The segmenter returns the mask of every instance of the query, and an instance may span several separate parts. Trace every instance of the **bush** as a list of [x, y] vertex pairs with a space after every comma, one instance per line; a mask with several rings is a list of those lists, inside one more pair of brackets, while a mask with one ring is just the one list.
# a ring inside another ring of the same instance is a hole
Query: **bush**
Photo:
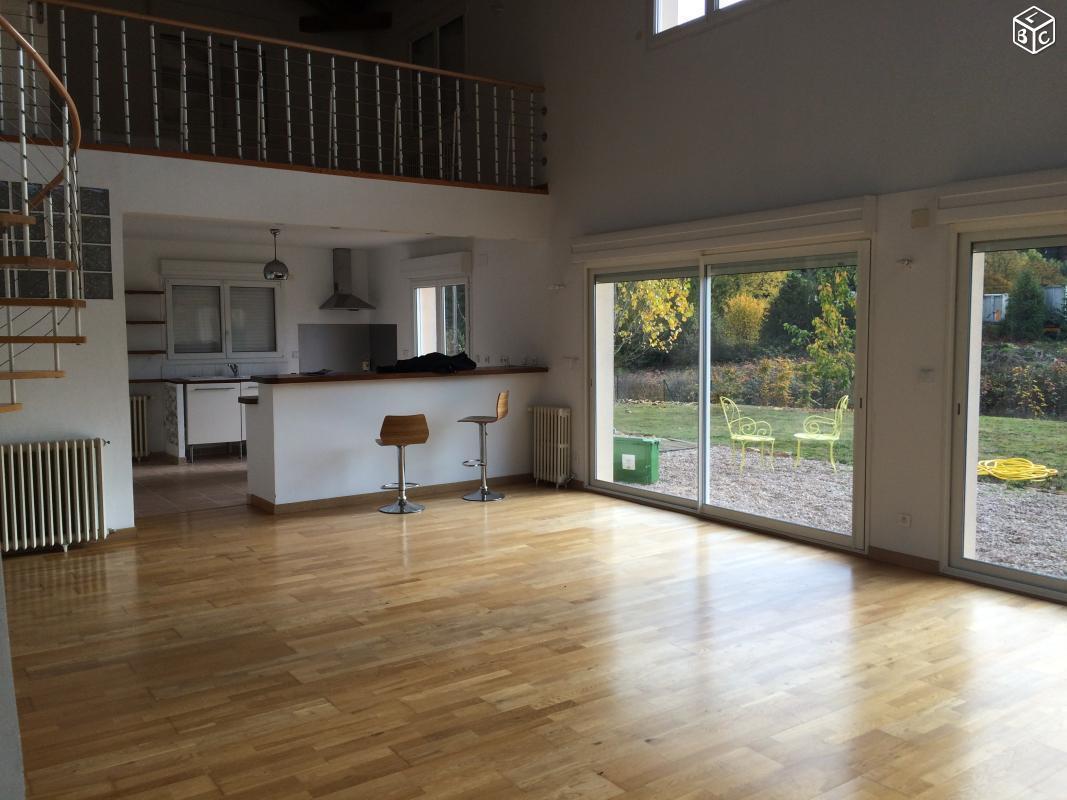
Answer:
[[[806, 398], [809, 393], [807, 361], [782, 357], [773, 357], [744, 362], [717, 363], [712, 366], [710, 403], [716, 404], [721, 396], [726, 396], [741, 404], [791, 407], [799, 399]], [[699, 398], [698, 372], [694, 369], [681, 370], [619, 371], [615, 377], [616, 401], [658, 401], [697, 402]]]
[[657, 401], [698, 402], [699, 398], [698, 371], [694, 369], [671, 370], [618, 371], [615, 376], [615, 393], [617, 401]]
[[1049, 342], [1038, 344], [1018, 345], [1009, 343], [984, 345], [982, 351], [982, 373], [980, 389], [980, 410], [982, 414], [999, 416], [1067, 418], [1067, 347]]
[[1044, 291], [1039, 281], [1031, 271], [1027, 270], [1018, 273], [1010, 293], [1005, 322], [1010, 335], [1017, 341], [1034, 341], [1042, 338], [1046, 314]]
[[1036, 418], [1044, 416], [1047, 403], [1045, 392], [1045, 381], [1035, 376], [1033, 367], [1027, 366], [1017, 366], [1011, 369], [1011, 391], [1010, 396], [1018, 411], [1025, 417]]
[[773, 406], [788, 407], [793, 403], [798, 375], [795, 361], [783, 357], [762, 358], [756, 364], [755, 370], [757, 383], [752, 393], [757, 397], [755, 404]]
[[764, 319], [767, 313], [768, 304], [766, 300], [759, 299], [747, 294], [736, 294], [725, 302], [721, 320], [721, 334], [726, 343], [735, 346], [755, 346], [758, 342]]

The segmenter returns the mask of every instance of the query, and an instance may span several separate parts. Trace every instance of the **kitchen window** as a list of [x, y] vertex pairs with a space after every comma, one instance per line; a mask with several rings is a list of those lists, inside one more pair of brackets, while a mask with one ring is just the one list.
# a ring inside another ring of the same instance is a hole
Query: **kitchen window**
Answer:
[[167, 282], [168, 356], [179, 359], [281, 357], [277, 335], [278, 324], [279, 288], [276, 284], [257, 281], [197, 280], [175, 279]]
[[414, 336], [416, 355], [437, 352], [453, 355], [467, 351], [469, 339], [469, 285], [466, 278], [448, 278], [438, 280], [417, 282], [413, 289], [414, 315]]

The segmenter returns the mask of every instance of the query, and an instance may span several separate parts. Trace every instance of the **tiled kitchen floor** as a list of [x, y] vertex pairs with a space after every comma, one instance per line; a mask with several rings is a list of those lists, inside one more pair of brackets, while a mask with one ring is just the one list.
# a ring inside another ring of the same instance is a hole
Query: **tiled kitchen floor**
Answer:
[[136, 518], [183, 512], [246, 505], [247, 477], [246, 463], [236, 456], [218, 456], [200, 459], [194, 464], [173, 464], [154, 457], [133, 466], [135, 514]]

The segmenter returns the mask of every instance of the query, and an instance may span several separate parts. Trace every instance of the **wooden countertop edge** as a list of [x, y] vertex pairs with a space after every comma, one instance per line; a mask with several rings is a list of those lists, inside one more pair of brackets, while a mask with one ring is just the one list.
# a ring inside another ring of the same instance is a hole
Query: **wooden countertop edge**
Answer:
[[246, 383], [255, 382], [251, 379], [246, 377], [242, 378], [228, 378], [219, 376], [218, 378], [175, 378], [129, 379], [129, 383], [170, 383], [182, 385], [210, 384], [221, 383]]
[[267, 385], [277, 385], [393, 380], [436, 378], [459, 378], [531, 373], [548, 373], [548, 367], [502, 367], [500, 368], [482, 368], [451, 373], [418, 372], [406, 373], [358, 373], [352, 374], [344, 373], [319, 376], [288, 375], [274, 376], [252, 376], [251, 381]]

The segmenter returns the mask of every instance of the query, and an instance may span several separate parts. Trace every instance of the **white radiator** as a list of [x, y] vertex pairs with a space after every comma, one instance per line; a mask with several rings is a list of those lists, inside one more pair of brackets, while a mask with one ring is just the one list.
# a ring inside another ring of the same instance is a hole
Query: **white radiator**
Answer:
[[0, 542], [3, 552], [8, 552], [62, 546], [64, 550], [71, 544], [105, 539], [107, 535], [104, 509], [102, 457], [103, 440], [98, 438], [49, 442], [0, 445]]
[[149, 395], [130, 395], [130, 402], [132, 457], [138, 461], [150, 455], [148, 436], [148, 409]]
[[570, 478], [571, 413], [570, 408], [542, 406], [533, 406], [531, 410], [533, 417], [533, 476], [536, 482], [545, 481], [554, 483], [557, 488], [568, 483]]

